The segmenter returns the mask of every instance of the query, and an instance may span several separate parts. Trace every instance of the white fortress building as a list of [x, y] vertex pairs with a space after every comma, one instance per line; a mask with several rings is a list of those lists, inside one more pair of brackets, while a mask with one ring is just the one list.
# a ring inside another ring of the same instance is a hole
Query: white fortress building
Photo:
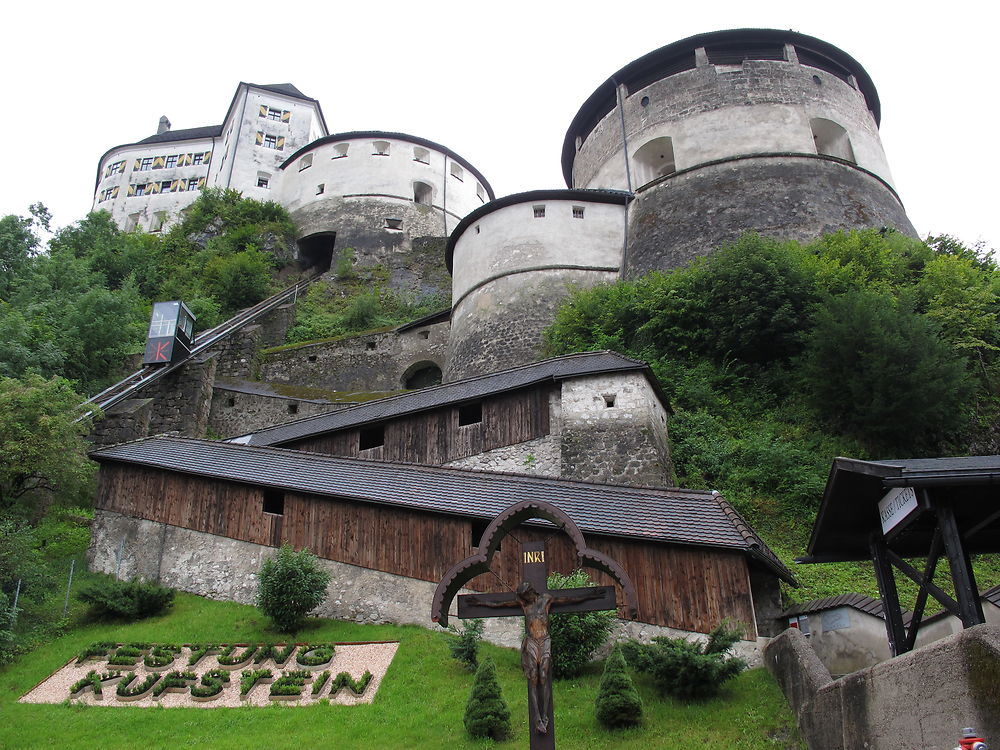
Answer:
[[100, 160], [93, 207], [108, 210], [123, 229], [156, 232], [171, 224], [204, 186], [236, 189], [248, 197], [274, 200], [287, 208], [298, 228], [298, 253], [303, 266], [324, 266], [335, 253], [348, 247], [367, 265], [394, 258], [405, 265], [416, 238], [448, 238], [445, 256], [452, 278], [451, 328], [443, 379], [460, 379], [534, 361], [540, 355], [541, 333], [571, 286], [587, 286], [683, 265], [748, 232], [806, 242], [828, 232], [876, 227], [916, 236], [895, 189], [879, 136], [880, 100], [870, 76], [849, 54], [823, 41], [791, 30], [741, 29], [701, 34], [666, 45], [631, 62], [601, 83], [571, 120], [560, 155], [567, 189], [526, 192], [497, 199], [487, 180], [470, 162], [443, 146], [412, 135], [375, 131], [329, 134], [319, 103], [289, 84], [240, 84], [221, 125], [174, 131], [163, 117], [157, 135], [109, 150]]

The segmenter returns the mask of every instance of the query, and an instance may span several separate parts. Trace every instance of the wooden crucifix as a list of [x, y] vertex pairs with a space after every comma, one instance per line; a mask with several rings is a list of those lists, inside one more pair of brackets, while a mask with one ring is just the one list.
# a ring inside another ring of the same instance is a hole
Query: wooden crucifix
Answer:
[[[608, 586], [550, 590], [547, 585], [548, 565], [546, 542], [528, 542], [521, 546], [521, 581], [515, 592], [488, 594], [464, 594], [457, 597], [459, 619], [523, 615], [525, 619], [525, 634], [521, 649], [522, 667], [527, 680], [529, 713], [530, 745], [531, 750], [553, 750], [555, 746], [552, 698], [552, 661], [549, 619], [551, 614], [617, 609], [614, 586]], [[608, 572], [622, 584], [630, 613], [635, 616], [635, 592], [629, 579], [617, 563], [598, 552], [588, 549], [578, 528], [567, 516], [550, 504], [537, 501], [526, 501], [512, 506], [495, 518], [486, 531], [476, 554], [455, 566], [440, 583], [435, 594], [432, 619], [443, 624], [447, 624], [447, 607], [460, 585], [489, 568], [489, 563], [502, 538], [516, 525], [527, 518], [542, 517], [560, 524], [573, 540], [582, 563]]]

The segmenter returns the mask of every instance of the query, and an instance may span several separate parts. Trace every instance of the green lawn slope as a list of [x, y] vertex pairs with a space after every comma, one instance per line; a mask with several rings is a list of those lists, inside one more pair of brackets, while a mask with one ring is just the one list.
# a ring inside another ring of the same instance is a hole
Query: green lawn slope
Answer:
[[[0, 668], [0, 748], [64, 748], [126, 747], [155, 748], [210, 747], [214, 750], [256, 748], [476, 748], [496, 744], [467, 738], [461, 719], [473, 677], [448, 655], [445, 636], [419, 627], [365, 626], [347, 622], [315, 619], [293, 637], [297, 641], [399, 640], [400, 647], [373, 704], [352, 707], [328, 705], [221, 708], [151, 708], [18, 703], [18, 698], [93, 642], [104, 640], [176, 642], [277, 641], [283, 638], [267, 628], [266, 620], [252, 607], [179, 594], [169, 614], [132, 624], [84, 624]], [[700, 704], [686, 704], [659, 698], [647, 681], [636, 679], [646, 709], [643, 727], [618, 733], [600, 728], [593, 714], [602, 665], [595, 663], [580, 679], [556, 682], [554, 694], [558, 746], [562, 748], [664, 748], [719, 747], [749, 750], [768, 748], [802, 748], [793, 719], [774, 680], [762, 669], [749, 670], [728, 684], [719, 698]], [[514, 716], [512, 740], [500, 745], [524, 747], [528, 740], [525, 684], [517, 651], [484, 645], [496, 661], [503, 692]]]

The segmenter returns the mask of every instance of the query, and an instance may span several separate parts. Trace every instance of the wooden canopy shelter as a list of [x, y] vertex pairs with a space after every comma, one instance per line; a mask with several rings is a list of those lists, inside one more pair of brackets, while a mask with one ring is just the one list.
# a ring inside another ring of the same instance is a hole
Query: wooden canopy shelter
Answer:
[[[890, 649], [894, 655], [912, 650], [929, 595], [962, 621], [964, 628], [985, 622], [969, 556], [1000, 551], [1000, 455], [947, 458], [889, 460], [874, 462], [839, 457], [834, 461], [808, 547], [808, 555], [796, 562], [817, 563], [872, 559], [884, 607]], [[896, 587], [896, 570], [920, 586], [909, 627], [905, 625]], [[947, 559], [949, 572], [954, 584], [957, 602], [933, 582], [941, 556]], [[919, 570], [906, 559], [923, 558], [923, 570]]]

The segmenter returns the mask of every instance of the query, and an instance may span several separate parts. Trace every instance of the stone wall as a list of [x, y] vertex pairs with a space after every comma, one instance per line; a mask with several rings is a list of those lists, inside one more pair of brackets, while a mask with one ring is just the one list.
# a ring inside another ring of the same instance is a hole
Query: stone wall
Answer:
[[245, 387], [217, 382], [214, 391], [207, 427], [214, 435], [228, 437], [242, 435], [255, 430], [292, 421], [346, 407], [349, 403], [335, 404], [325, 400], [292, 397], [263, 392], [265, 384], [246, 384], [250, 386], [259, 385], [262, 389], [256, 392]]
[[366, 334], [337, 340], [305, 344], [262, 354], [260, 360], [260, 379], [270, 382], [285, 383], [341, 391], [395, 391], [403, 388], [406, 378], [421, 366], [431, 365], [443, 369], [449, 330], [449, 323], [436, 323], [399, 332], [392, 330]]
[[743, 233], [753, 231], [765, 236], [808, 242], [827, 232], [887, 226], [914, 238], [916, 234], [896, 196], [879, 179], [850, 165], [822, 158], [790, 157], [754, 157], [707, 166], [672, 176], [641, 192], [630, 208], [627, 274], [634, 277], [654, 270], [682, 267], [697, 257], [707, 255], [723, 244], [735, 242]]
[[667, 436], [667, 414], [645, 377], [636, 373], [611, 373], [561, 381], [561, 470], [564, 478], [615, 484], [641, 485], [657, 487], [672, 486], [674, 481]]
[[153, 403], [152, 397], [142, 399], [129, 399], [114, 406], [106, 412], [104, 418], [95, 424], [88, 438], [95, 447], [101, 447], [135, 440], [147, 436]]
[[559, 436], [551, 434], [541, 438], [499, 448], [443, 464], [450, 467], [488, 471], [526, 474], [556, 478], [561, 477], [561, 454]]
[[[256, 592], [256, 576], [264, 559], [274, 553], [274, 548], [240, 541], [102, 510], [95, 513], [88, 559], [91, 570], [120, 576], [124, 581], [139, 578], [213, 599], [253, 604]], [[325, 600], [315, 612], [319, 616], [353, 621], [362, 624], [413, 624], [440, 630], [430, 619], [433, 592], [438, 584], [322, 559], [320, 564], [332, 574]], [[630, 637], [647, 641], [659, 635], [705, 639], [703, 635], [650, 624], [619, 620], [613, 637]], [[522, 625], [518, 618], [488, 618], [485, 630], [486, 639], [501, 646], [518, 647], [522, 638]], [[759, 643], [741, 640], [734, 650], [753, 664], [760, 663]]]
[[205, 434], [212, 400], [212, 389], [219, 357], [213, 352], [197, 356], [180, 369], [166, 376], [148, 390], [148, 396], [154, 398], [148, 431], [152, 435], [173, 431], [184, 436], [199, 437]]
[[811, 750], [886, 750], [900, 748], [950, 748], [956, 746], [963, 727], [973, 727], [992, 744], [1000, 738], [1000, 626], [982, 625], [834, 681], [802, 633], [790, 628], [766, 645], [763, 662], [779, 682]]

